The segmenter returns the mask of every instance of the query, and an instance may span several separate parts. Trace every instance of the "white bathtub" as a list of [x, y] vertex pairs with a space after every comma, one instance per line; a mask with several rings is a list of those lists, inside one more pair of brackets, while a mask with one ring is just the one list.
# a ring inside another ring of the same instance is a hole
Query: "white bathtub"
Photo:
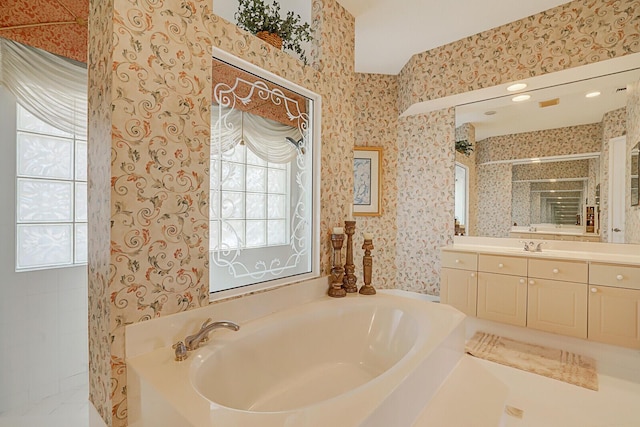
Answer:
[[180, 363], [173, 360], [173, 350], [165, 347], [129, 360], [129, 417], [131, 426], [237, 426], [242, 427], [325, 426], [410, 426], [464, 352], [463, 315], [450, 307], [400, 295], [380, 293], [374, 296], [352, 296], [341, 299], [326, 298], [283, 311], [243, 324], [238, 332], [216, 331], [211, 334], [211, 340]]

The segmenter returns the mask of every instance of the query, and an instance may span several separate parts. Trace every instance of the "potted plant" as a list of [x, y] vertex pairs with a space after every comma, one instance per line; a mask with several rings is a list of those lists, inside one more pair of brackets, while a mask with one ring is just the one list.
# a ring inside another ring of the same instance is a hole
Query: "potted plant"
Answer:
[[295, 14], [291, 11], [287, 12], [286, 16], [283, 18], [280, 12], [280, 5], [276, 0], [270, 5], [265, 3], [264, 0], [239, 0], [239, 7], [237, 11], [234, 15], [238, 26], [250, 32], [279, 49], [287, 49], [296, 53], [305, 64], [307, 64], [306, 56], [302, 48], [302, 43], [311, 41], [311, 32], [309, 23], [301, 23], [301, 18], [299, 14]]
[[473, 151], [473, 144], [469, 142], [467, 141], [469, 140], [461, 140], [455, 142], [455, 150], [467, 156], [470, 156]]

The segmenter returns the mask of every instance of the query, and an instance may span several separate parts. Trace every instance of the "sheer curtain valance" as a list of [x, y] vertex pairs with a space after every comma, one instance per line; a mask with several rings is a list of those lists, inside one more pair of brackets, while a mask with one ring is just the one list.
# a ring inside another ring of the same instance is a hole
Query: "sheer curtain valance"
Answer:
[[45, 51], [0, 38], [0, 84], [7, 88], [17, 99], [22, 106], [39, 119], [50, 125], [69, 133], [74, 134], [81, 139], [86, 139], [87, 117], [87, 72], [85, 68]]
[[287, 163], [296, 159], [298, 146], [286, 139], [290, 138], [297, 143], [302, 137], [299, 129], [256, 115], [238, 110], [213, 104], [212, 109], [212, 116], [211, 151], [213, 156], [223, 153], [233, 148], [242, 140], [257, 156], [266, 161], [274, 163]]

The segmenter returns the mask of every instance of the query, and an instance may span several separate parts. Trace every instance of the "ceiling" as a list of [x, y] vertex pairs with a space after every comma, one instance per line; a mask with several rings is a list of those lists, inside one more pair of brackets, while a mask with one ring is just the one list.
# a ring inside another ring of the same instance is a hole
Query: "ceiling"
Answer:
[[420, 53], [537, 13], [568, 2], [567, 0], [545, 0], [525, 1], [503, 0], [458, 0], [454, 1], [432, 0], [339, 0], [337, 1], [355, 17], [356, 46], [355, 63], [356, 71], [365, 73], [398, 74], [413, 54]]

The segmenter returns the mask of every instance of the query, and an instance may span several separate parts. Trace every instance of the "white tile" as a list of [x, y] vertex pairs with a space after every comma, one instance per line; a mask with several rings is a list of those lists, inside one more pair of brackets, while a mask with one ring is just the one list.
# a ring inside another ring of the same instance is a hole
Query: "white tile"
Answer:
[[9, 412], [19, 412], [20, 416], [28, 410], [28, 394], [25, 388], [25, 391], [5, 393], [0, 392], [0, 417], [5, 415]]
[[34, 381], [30, 384], [29, 395], [29, 402], [37, 402], [47, 397], [57, 394], [59, 391], [59, 383], [57, 380], [45, 382], [41, 382], [41, 378], [35, 379], [31, 378], [29, 379]]

